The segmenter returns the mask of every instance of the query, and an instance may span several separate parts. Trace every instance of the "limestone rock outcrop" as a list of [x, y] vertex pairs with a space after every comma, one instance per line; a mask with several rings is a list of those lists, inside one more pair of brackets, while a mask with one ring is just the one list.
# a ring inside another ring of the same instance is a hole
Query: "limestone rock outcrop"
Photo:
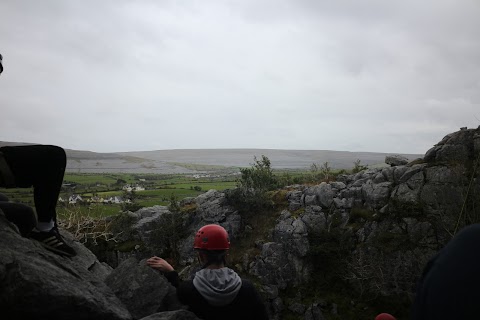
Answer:
[[[342, 312], [335, 301], [327, 301], [321, 297], [289, 296], [285, 299], [285, 291], [307, 284], [323, 264], [329, 264], [322, 255], [342, 247], [342, 270], [334, 270], [351, 286], [351, 290], [363, 294], [371, 290], [384, 297], [413, 294], [415, 283], [428, 259], [464, 226], [475, 222], [480, 213], [480, 127], [476, 129], [464, 129], [448, 135], [426, 153], [424, 158], [408, 163], [401, 159], [388, 159], [389, 167], [367, 169], [353, 174], [339, 175], [336, 181], [324, 181], [314, 185], [291, 185], [283, 193], [285, 203], [272, 220], [272, 225], [260, 227], [269, 230], [268, 234], [248, 242], [255, 245], [247, 251], [238, 266], [245, 275], [254, 278], [267, 304], [272, 319], [280, 319], [285, 312], [300, 319], [325, 319], [330, 315], [341, 318]], [[225, 193], [211, 190], [198, 197], [183, 200], [182, 204], [189, 209], [179, 213], [171, 213], [168, 207], [156, 206], [128, 214], [132, 222], [132, 232], [122, 240], [140, 243], [118, 260], [118, 266], [114, 269], [101, 262], [87, 249], [64, 233], [80, 255], [73, 258], [64, 258], [49, 252], [33, 241], [21, 237], [15, 227], [0, 213], [0, 305], [2, 312], [11, 318], [88, 319], [197, 319], [194, 315], [182, 308], [174, 298], [174, 290], [161, 275], [146, 266], [143, 260], [153, 253], [147, 249], [155, 243], [154, 233], [162, 219], [173, 214], [183, 214], [182, 229], [186, 236], [178, 240], [177, 256], [181, 267], [185, 267], [184, 278], [190, 277], [194, 270], [195, 255], [192, 249], [193, 235], [198, 228], [209, 223], [218, 223], [228, 230], [233, 244], [251, 235], [258, 226], [246, 224], [237, 210], [228, 204]]]
[[7, 319], [98, 319], [125, 320], [132, 319], [130, 314], [113, 292], [103, 281], [108, 270], [96, 259], [94, 255], [80, 244], [72, 241], [64, 231], [65, 237], [77, 251], [78, 255], [72, 258], [62, 257], [48, 251], [34, 241], [21, 237], [14, 226], [0, 212], [0, 257], [0, 304], [3, 316]]

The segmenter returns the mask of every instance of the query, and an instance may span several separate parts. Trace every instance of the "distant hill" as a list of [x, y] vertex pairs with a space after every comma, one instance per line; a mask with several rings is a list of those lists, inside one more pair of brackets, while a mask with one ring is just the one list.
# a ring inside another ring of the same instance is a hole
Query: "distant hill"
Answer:
[[[331, 167], [337, 169], [349, 169], [353, 167], [353, 163], [358, 159], [365, 165], [379, 165], [384, 164], [385, 158], [390, 153], [358, 152], [322, 150], [288, 150], [266, 149], [186, 149], [131, 152], [103, 153], [66, 149], [68, 162], [66, 171], [77, 172], [116, 172], [149, 173], [193, 173], [206, 171], [250, 166], [253, 162], [255, 155], [258, 159], [263, 155], [268, 156], [274, 169], [308, 169], [312, 163], [322, 164], [327, 161]], [[411, 160], [424, 156], [419, 154], [400, 154]], [[11, 145], [25, 145], [29, 143], [0, 142], [0, 146]]]
[[[255, 155], [258, 159], [263, 155], [267, 156], [271, 161], [273, 168], [288, 168], [292, 169], [309, 168], [312, 163], [320, 163], [329, 162], [329, 165], [334, 168], [352, 168], [355, 160], [360, 159], [362, 164], [371, 165], [384, 163], [385, 157], [389, 153], [358, 152], [319, 150], [288, 150], [266, 149], [182, 149], [178, 150], [164, 150], [152, 151], [119, 153], [119, 154], [160, 161], [217, 165], [240, 167], [249, 166], [254, 160]], [[417, 154], [401, 154], [411, 160], [424, 156]]]

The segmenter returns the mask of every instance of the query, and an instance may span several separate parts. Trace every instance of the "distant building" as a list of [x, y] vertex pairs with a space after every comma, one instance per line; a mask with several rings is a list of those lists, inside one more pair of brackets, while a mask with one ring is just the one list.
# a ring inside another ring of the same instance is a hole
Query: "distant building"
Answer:
[[83, 202], [83, 200], [81, 196], [79, 195], [74, 194], [69, 197], [69, 201], [68, 199], [69, 204], [77, 204], [77, 202]]
[[191, 176], [196, 179], [205, 178], [209, 178], [212, 176], [208, 174], [202, 174], [204, 175], [198, 174], [194, 174], [196, 175]]
[[124, 201], [122, 197], [118, 196], [111, 196], [113, 197], [108, 197], [110, 198], [104, 200], [103, 202], [105, 203], [114, 204], [119, 204], [124, 203]]
[[91, 203], [103, 203], [104, 201], [104, 199], [102, 197], [94, 196], [92, 197], [88, 200]]
[[143, 191], [146, 189], [142, 186], [137, 184], [138, 185], [132, 186], [129, 184], [127, 184], [121, 189], [128, 192], [135, 191]]

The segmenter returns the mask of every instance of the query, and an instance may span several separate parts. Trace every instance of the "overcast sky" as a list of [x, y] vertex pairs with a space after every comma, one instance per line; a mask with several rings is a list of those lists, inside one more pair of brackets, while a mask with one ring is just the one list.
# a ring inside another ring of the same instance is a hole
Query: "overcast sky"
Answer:
[[66, 148], [104, 152], [170, 149], [247, 148], [334, 150], [400, 153], [424, 153], [447, 134], [464, 127], [477, 128], [480, 124], [480, 0], [379, 0], [375, 1], [267, 0], [170, 1], [74, 0], [0, 0], [0, 52], [4, 57], [4, 72], [0, 77], [0, 140], [61, 145]]

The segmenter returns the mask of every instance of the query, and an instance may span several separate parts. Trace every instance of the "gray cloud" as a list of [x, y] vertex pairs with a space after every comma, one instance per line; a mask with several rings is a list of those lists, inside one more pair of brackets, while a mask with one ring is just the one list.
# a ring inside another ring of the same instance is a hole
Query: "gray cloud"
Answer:
[[52, 143], [71, 148], [98, 151], [120, 151], [189, 148], [260, 148], [305, 149], [423, 153], [445, 135], [463, 126], [476, 127], [480, 124], [480, 24], [478, 20], [480, 5], [475, 0], [403, 1], [272, 1], [118, 1], [19, 1], [8, 0], [0, 2], [0, 51], [4, 57], [5, 72], [0, 78], [1, 140]]

